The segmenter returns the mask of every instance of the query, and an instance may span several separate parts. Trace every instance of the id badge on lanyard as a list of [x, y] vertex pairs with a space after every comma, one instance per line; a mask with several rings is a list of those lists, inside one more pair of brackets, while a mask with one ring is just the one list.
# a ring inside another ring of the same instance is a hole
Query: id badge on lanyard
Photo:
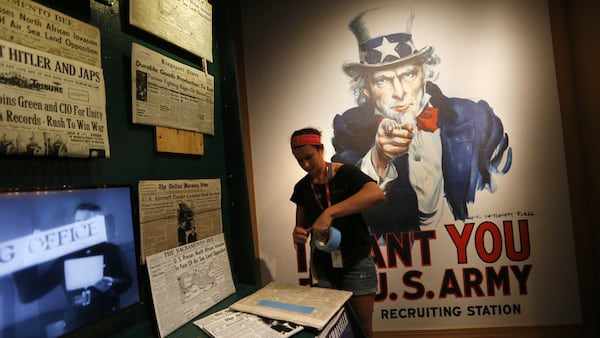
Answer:
[[[343, 268], [343, 262], [341, 249], [337, 249], [331, 253], [332, 266], [335, 268]], [[331, 207], [331, 196], [329, 186], [329, 168], [332, 164], [326, 162], [325, 170], [326, 172], [325, 191], [326, 193], [327, 207]], [[311, 187], [313, 194], [314, 198], [321, 210], [325, 210], [325, 209], [316, 191], [315, 187], [311, 181]]]

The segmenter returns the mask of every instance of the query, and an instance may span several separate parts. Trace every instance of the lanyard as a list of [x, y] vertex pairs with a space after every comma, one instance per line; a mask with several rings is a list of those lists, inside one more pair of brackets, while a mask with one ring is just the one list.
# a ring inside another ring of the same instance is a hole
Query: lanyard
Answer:
[[[326, 193], [327, 207], [331, 207], [331, 197], [329, 187], [328, 165], [328, 164], [329, 163], [325, 162], [325, 175], [326, 179], [325, 186]], [[310, 183], [314, 198], [317, 203], [322, 210], [325, 210], [317, 193], [314, 185], [312, 182]]]

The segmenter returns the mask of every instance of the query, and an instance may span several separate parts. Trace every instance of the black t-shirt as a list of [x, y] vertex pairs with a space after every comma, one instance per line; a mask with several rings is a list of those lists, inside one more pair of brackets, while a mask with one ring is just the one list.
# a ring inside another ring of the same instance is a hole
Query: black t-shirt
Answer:
[[[332, 225], [342, 233], [340, 247], [342, 254], [344, 268], [349, 268], [353, 266], [359, 261], [370, 254], [370, 245], [368, 229], [361, 214], [357, 213], [334, 219]], [[345, 164], [339, 167], [336, 173], [329, 182], [332, 205], [341, 202], [356, 193], [368, 182], [375, 182], [371, 178], [354, 166]], [[310, 186], [311, 177], [307, 174], [295, 186], [290, 200], [304, 208], [309, 224], [313, 223], [323, 211], [317, 202]], [[313, 254], [313, 264], [331, 266], [331, 254], [320, 250], [316, 250]], [[326, 191], [324, 183], [320, 185], [315, 185], [315, 189], [319, 197], [322, 206], [327, 207]]]

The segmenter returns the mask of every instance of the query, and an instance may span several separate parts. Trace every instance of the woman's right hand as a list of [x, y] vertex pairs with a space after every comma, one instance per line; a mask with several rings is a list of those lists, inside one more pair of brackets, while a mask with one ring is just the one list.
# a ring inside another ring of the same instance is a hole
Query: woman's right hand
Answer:
[[303, 244], [307, 242], [310, 233], [310, 229], [311, 228], [307, 229], [301, 226], [296, 226], [293, 231], [293, 237], [294, 243]]

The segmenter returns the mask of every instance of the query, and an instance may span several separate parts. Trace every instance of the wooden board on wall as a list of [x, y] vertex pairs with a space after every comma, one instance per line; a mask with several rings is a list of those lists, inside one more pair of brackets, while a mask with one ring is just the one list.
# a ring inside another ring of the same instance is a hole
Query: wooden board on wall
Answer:
[[165, 152], [186, 154], [199, 155], [204, 155], [204, 149], [203, 134], [196, 132], [163, 127], [156, 127], [156, 148], [158, 152]]

